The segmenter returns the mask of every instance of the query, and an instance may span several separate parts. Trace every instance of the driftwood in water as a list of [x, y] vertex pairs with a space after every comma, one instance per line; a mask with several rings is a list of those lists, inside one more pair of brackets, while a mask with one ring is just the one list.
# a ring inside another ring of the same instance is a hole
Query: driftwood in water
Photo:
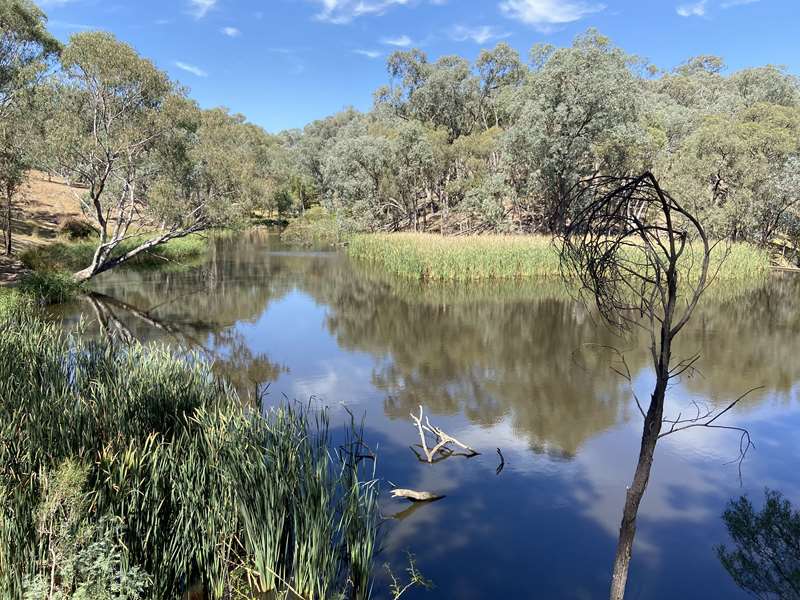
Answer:
[[432, 493], [423, 491], [418, 491], [407, 489], [395, 489], [391, 491], [392, 498], [403, 498], [415, 502], [430, 502], [442, 499], [444, 495], [436, 495]]
[[[480, 453], [451, 436], [439, 428], [431, 424], [428, 418], [423, 416], [423, 409], [420, 405], [419, 417], [412, 413], [410, 416], [415, 423], [419, 432], [422, 450], [428, 463], [437, 462], [455, 454], [470, 458], [479, 455]], [[432, 434], [435, 438], [435, 442], [432, 448], [429, 450], [425, 432]], [[451, 443], [463, 449], [463, 452], [455, 452], [448, 447]], [[422, 456], [412, 448], [419, 460], [425, 462]]]

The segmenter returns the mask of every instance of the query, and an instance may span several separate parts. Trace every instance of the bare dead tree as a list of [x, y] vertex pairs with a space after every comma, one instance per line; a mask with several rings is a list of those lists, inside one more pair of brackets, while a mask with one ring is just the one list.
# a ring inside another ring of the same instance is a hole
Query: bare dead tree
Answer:
[[[417, 426], [420, 438], [420, 444], [418, 447], [422, 449], [424, 457], [412, 446], [412, 450], [421, 462], [435, 463], [455, 455], [465, 456], [471, 458], [480, 454], [480, 453], [451, 436], [438, 427], [431, 424], [428, 418], [424, 416], [422, 406], [420, 406], [419, 415], [410, 414], [411, 418]], [[433, 446], [429, 449], [426, 433], [432, 435], [435, 439]], [[453, 451], [450, 447], [451, 444], [463, 448], [460, 452]]]
[[[611, 600], [621, 600], [624, 596], [635, 533], [638, 510], [648, 484], [657, 442], [665, 436], [693, 427], [734, 429], [741, 433], [740, 460], [752, 445], [747, 430], [720, 425], [719, 419], [748, 394], [742, 396], [720, 411], [698, 408], [687, 416], [665, 417], [665, 398], [670, 382], [695, 368], [699, 354], [673, 364], [672, 350], [675, 338], [689, 321], [707, 287], [717, 274], [711, 269], [711, 255], [714, 247], [700, 221], [686, 208], [661, 187], [651, 172], [634, 178], [594, 177], [574, 191], [575, 217], [567, 226], [561, 240], [560, 258], [564, 276], [573, 283], [584, 301], [595, 306], [604, 321], [623, 331], [642, 327], [648, 334], [656, 380], [649, 404], [645, 405], [633, 394], [644, 421], [640, 451], [632, 483], [627, 489], [610, 590]], [[621, 366], [616, 371], [630, 382], [632, 376], [620, 352]]]

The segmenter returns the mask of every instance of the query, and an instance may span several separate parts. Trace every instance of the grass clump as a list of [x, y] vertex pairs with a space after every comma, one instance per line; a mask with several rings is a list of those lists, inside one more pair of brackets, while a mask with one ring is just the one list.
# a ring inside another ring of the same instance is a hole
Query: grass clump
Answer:
[[202, 584], [211, 599], [294, 589], [304, 598], [370, 597], [372, 558], [377, 527], [376, 485], [361, 478], [360, 466], [346, 460], [360, 452], [333, 452], [326, 416], [290, 406], [263, 412], [246, 408], [229, 386], [213, 376], [208, 366], [196, 357], [181, 361], [165, 349], [124, 346], [113, 340], [85, 341], [43, 321], [34, 311], [20, 303], [0, 316], [0, 393], [4, 399], [0, 411], [0, 598], [33, 597], [54, 579], [61, 597], [73, 597], [93, 581], [107, 582], [102, 598], [178, 598], [194, 583]]
[[[97, 245], [97, 239], [84, 239], [79, 241], [62, 241], [27, 250], [20, 257], [25, 266], [36, 271], [51, 271], [76, 272], [91, 264]], [[183, 238], [173, 239], [147, 252], [144, 252], [124, 264], [140, 268], [148, 268], [187, 264], [203, 257], [208, 247], [208, 241], [204, 236], [192, 235]], [[138, 239], [131, 239], [123, 242], [115, 249], [113, 256], [119, 256], [135, 248], [142, 241]]]
[[334, 215], [319, 206], [315, 206], [306, 210], [303, 215], [291, 221], [281, 235], [281, 239], [289, 243], [312, 246], [333, 246], [342, 243], [342, 231]]
[[[481, 235], [460, 237], [418, 233], [391, 233], [387, 234], [357, 234], [350, 239], [347, 252], [354, 259], [375, 265], [386, 271], [406, 278], [427, 281], [461, 281], [526, 279], [559, 277], [561, 273], [558, 249], [551, 238], [542, 236], [504, 235]], [[711, 273], [717, 273], [716, 281], [732, 281], [748, 279], [763, 280], [769, 271], [769, 253], [748, 244], [719, 245], [712, 255]], [[690, 257], [686, 264], [693, 263]]]
[[352, 236], [348, 246], [348, 254], [353, 258], [371, 263], [397, 275], [413, 279], [443, 281], [460, 281], [494, 279], [514, 279], [540, 277], [556, 277], [560, 275], [559, 259], [550, 239], [542, 236], [509, 236], [495, 235], [460, 237], [448, 237], [432, 234], [408, 233], [364, 234]]
[[69, 274], [62, 272], [34, 271], [24, 276], [20, 281], [18, 288], [20, 292], [34, 300], [37, 304], [44, 305], [56, 304], [66, 302], [74, 298], [80, 290], [80, 286], [73, 280]]

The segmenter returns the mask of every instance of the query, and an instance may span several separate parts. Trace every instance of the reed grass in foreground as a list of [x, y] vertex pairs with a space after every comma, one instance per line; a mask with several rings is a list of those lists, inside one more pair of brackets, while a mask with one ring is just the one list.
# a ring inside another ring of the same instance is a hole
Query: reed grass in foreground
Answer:
[[371, 591], [371, 574], [377, 524], [376, 485], [360, 478], [359, 467], [348, 459], [361, 451], [338, 457], [331, 447], [325, 415], [286, 406], [266, 414], [245, 408], [226, 384], [216, 379], [200, 359], [179, 360], [167, 351], [71, 337], [40, 319], [19, 292], [4, 294], [0, 319], [0, 489], [0, 598], [177, 598], [193, 583], [201, 582], [211, 598], [251, 596], [256, 592], [296, 590], [303, 598], [368, 598]]
[[[405, 233], [359, 234], [350, 238], [347, 252], [352, 258], [372, 264], [390, 273], [412, 279], [438, 281], [502, 280], [559, 277], [561, 273], [558, 251], [552, 239], [544, 236], [500, 235], [449, 237], [433, 234]], [[712, 256], [711, 273], [718, 273], [717, 280], [734, 280], [752, 278], [763, 279], [769, 271], [769, 258], [766, 252], [746, 244], [734, 244], [730, 246], [718, 246]], [[719, 270], [719, 261], [728, 254]]]

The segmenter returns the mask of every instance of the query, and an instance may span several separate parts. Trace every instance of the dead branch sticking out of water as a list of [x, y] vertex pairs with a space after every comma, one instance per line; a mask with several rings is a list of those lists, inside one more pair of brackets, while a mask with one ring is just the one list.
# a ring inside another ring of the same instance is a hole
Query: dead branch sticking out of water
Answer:
[[421, 491], [423, 492], [407, 489], [395, 489], [391, 491], [392, 498], [403, 498], [415, 502], [432, 502], [444, 498], [444, 495], [437, 495], [429, 492]]
[[499, 474], [503, 471], [505, 464], [505, 462], [504, 457], [500, 449], [501, 448], [496, 448], [498, 456], [499, 454], [500, 462], [496, 470], [496, 475], [501, 475]]
[[[423, 416], [423, 407], [419, 406], [419, 416], [410, 414], [418, 429], [421, 442], [420, 446], [424, 453], [428, 463], [434, 463], [454, 455], [465, 456], [469, 458], [479, 455], [480, 453], [459, 441], [445, 432], [441, 429], [431, 424], [428, 418]], [[426, 432], [435, 437], [435, 442], [432, 449], [429, 449], [426, 437]], [[463, 449], [463, 452], [455, 452], [449, 447], [450, 443]], [[412, 450], [421, 462], [425, 462], [422, 456], [412, 446]]]

